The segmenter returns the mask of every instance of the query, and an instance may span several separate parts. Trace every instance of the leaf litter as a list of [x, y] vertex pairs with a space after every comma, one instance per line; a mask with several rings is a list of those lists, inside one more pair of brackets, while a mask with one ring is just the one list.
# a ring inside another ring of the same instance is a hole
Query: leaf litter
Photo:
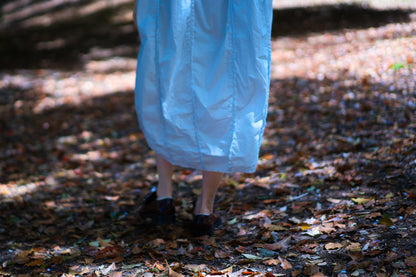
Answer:
[[[175, 170], [177, 224], [170, 227], [144, 226], [137, 221], [138, 206], [143, 197], [157, 181], [154, 159], [137, 127], [132, 94], [134, 71], [130, 58], [118, 58], [107, 62], [110, 67], [102, 70], [107, 61], [90, 60], [84, 73], [54, 69], [17, 70], [3, 73], [0, 88], [0, 173], [0, 275], [11, 276], [27, 274], [50, 276], [368, 276], [410, 276], [416, 273], [416, 151], [415, 142], [416, 116], [415, 51], [416, 17], [413, 11], [403, 12], [405, 19], [379, 24], [384, 15], [392, 19], [398, 11], [388, 10], [386, 15], [381, 11], [363, 9], [369, 17], [372, 12], [378, 15], [370, 28], [333, 28], [335, 18], [319, 31], [320, 23], [298, 22], [307, 32], [274, 36], [272, 42], [272, 79], [268, 121], [257, 173], [228, 175], [223, 182], [215, 204], [225, 223], [210, 237], [191, 238], [187, 227], [192, 216], [192, 202], [200, 187], [201, 175], [188, 169]], [[322, 18], [344, 7], [310, 7], [309, 13]], [[283, 30], [294, 23], [278, 22]], [[354, 19], [346, 17], [344, 22], [347, 26]], [[298, 12], [309, 11], [299, 7]]]

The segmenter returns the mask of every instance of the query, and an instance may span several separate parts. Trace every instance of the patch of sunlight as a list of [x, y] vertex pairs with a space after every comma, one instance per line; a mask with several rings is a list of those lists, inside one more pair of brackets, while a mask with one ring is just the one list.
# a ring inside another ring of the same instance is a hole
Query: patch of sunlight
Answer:
[[[35, 4], [29, 5], [22, 9], [15, 10], [10, 6], [4, 7], [2, 12], [4, 15], [2, 19], [2, 25], [9, 25], [14, 22], [18, 21], [22, 21], [20, 26], [25, 27], [44, 26], [49, 26], [55, 23], [74, 19], [75, 18], [84, 17], [104, 10], [113, 8], [126, 3], [132, 3], [132, 0], [119, 0], [93, 1], [92, 3], [75, 5], [72, 6], [62, 5], [62, 3], [68, 4], [66, 3], [69, 1], [56, 0]], [[72, 0], [71, 3], [83, 2], [78, 0]], [[50, 9], [59, 8], [59, 5], [63, 7], [54, 11]]]
[[34, 108], [34, 113], [39, 113], [45, 110], [66, 104], [79, 104], [89, 98], [106, 95], [118, 92], [123, 92], [132, 91], [134, 88], [135, 72], [133, 71], [124, 72], [118, 71], [110, 74], [94, 73], [74, 73], [68, 76], [65, 73], [57, 72], [50, 76], [43, 76], [42, 92], [49, 96], [41, 100]]
[[60, 38], [50, 41], [44, 41], [37, 43], [36, 48], [39, 50], [49, 50], [56, 49], [64, 47], [67, 43], [67, 40]]
[[102, 61], [91, 61], [86, 64], [85, 67], [88, 72], [92, 72], [96, 73], [103, 72], [108, 72], [116, 70], [119, 70], [134, 69], [137, 63], [136, 59], [113, 58], [108, 60]]
[[18, 198], [23, 195], [26, 194], [31, 193], [38, 189], [38, 187], [42, 185], [41, 183], [29, 183], [27, 184], [20, 185], [16, 184], [0, 184], [0, 200], [1, 202], [2, 198], [9, 199], [13, 199]]
[[67, 104], [77, 105], [89, 98], [97, 97], [119, 92], [130, 92], [134, 90], [136, 59], [115, 58], [102, 61], [90, 61], [85, 66], [87, 70], [74, 72], [66, 71], [44, 70], [21, 70], [11, 73], [6, 73], [0, 74], [0, 89], [5, 90], [11, 88], [25, 90], [35, 90], [46, 95], [36, 103], [33, 110], [34, 113], [40, 113], [45, 110], [61, 106]]
[[52, 0], [44, 2], [36, 3], [25, 0], [18, 1], [14, 1], [3, 6], [2, 11], [3, 17], [2, 22], [10, 22], [24, 19], [30, 17], [35, 14], [40, 13], [46, 13], [52, 9], [54, 9], [65, 4], [80, 2], [80, 0]]

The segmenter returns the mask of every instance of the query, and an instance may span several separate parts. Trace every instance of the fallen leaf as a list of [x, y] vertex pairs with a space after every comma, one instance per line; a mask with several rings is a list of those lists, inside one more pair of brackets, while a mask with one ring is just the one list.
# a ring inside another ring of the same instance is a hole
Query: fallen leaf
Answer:
[[390, 263], [400, 258], [401, 256], [398, 254], [394, 252], [389, 252], [386, 254], [386, 258], [384, 260], [386, 263]]
[[[229, 267], [225, 269], [218, 271], [212, 271], [206, 276], [218, 275], [222, 275], [223, 277], [223, 275], [227, 276], [228, 274], [232, 274], [233, 272], [233, 267], [231, 267], [233, 266]], [[241, 272], [244, 270], [240, 271], [238, 275], [235, 276], [241, 276]]]
[[283, 231], [287, 230], [287, 228], [281, 225], [277, 225], [268, 223], [264, 223], [263, 226], [270, 231]]
[[261, 257], [250, 254], [242, 254], [246, 259], [253, 260], [259, 260], [263, 259]]
[[278, 259], [268, 259], [270, 260], [263, 261], [263, 264], [271, 266], [272, 265], [274, 265], [275, 266], [280, 264], [282, 262]]
[[327, 234], [331, 234], [331, 233], [336, 231], [337, 230], [333, 227], [333, 224], [329, 225], [330, 224], [324, 224], [320, 226], [315, 227], [321, 232]]
[[338, 204], [343, 200], [341, 199], [327, 198], [326, 200], [331, 203]]
[[244, 216], [243, 218], [247, 220], [251, 220], [260, 218], [269, 217], [273, 214], [273, 212], [269, 210], [263, 210], [255, 214]]
[[416, 267], [416, 256], [411, 256], [413, 257], [409, 257], [405, 259], [405, 264], [410, 267]]
[[30, 262], [25, 264], [27, 266], [39, 266], [43, 264], [44, 262], [44, 260], [34, 260]]
[[319, 230], [319, 228], [310, 228], [312, 229], [308, 229], [305, 233], [306, 234], [313, 237], [316, 236], [320, 235], [322, 233]]
[[385, 217], [381, 219], [380, 218], [379, 223], [384, 225], [388, 227], [392, 226], [393, 224], [394, 226], [394, 222], [388, 217]]
[[291, 263], [287, 261], [287, 259], [280, 257], [279, 258], [279, 259], [281, 263], [281, 267], [286, 270], [289, 269], [293, 268], [292, 267]]
[[102, 249], [96, 254], [96, 258], [98, 259], [111, 258], [115, 258], [120, 257], [122, 256], [124, 252], [124, 248], [121, 247], [116, 245], [112, 245], [110, 244]]
[[152, 240], [150, 243], [152, 246], [156, 248], [160, 246], [165, 244], [165, 241], [163, 239], [159, 238]]
[[111, 240], [107, 239], [105, 239], [105, 240], [99, 237], [97, 240], [98, 241], [100, 246], [103, 247], [105, 247], [111, 245]]
[[137, 263], [135, 264], [128, 265], [124, 265], [123, 264], [122, 269], [131, 269], [142, 266], [144, 264], [142, 263]]
[[20, 251], [18, 250], [16, 255], [13, 257], [12, 262], [18, 264], [24, 264], [30, 261], [32, 259], [28, 256], [33, 252], [30, 250], [24, 251]]
[[111, 272], [109, 271], [113, 271], [117, 269], [117, 265], [116, 267], [115, 263], [112, 263], [111, 265], [106, 268], [102, 270], [102, 273], [105, 275], [107, 275]]
[[214, 256], [214, 257], [218, 259], [222, 259], [231, 257], [231, 255], [223, 251], [219, 250], [217, 251], [215, 251]]
[[352, 243], [350, 243], [346, 248], [346, 250], [353, 251], [361, 251], [362, 247], [360, 243], [354, 242]]
[[325, 249], [330, 250], [339, 249], [343, 247], [343, 245], [339, 243], [329, 243], [325, 244]]
[[188, 264], [184, 266], [184, 268], [190, 271], [196, 272], [200, 271], [204, 271], [207, 267], [207, 265], [203, 264]]
[[64, 260], [62, 256], [53, 256], [48, 262], [51, 264], [58, 264], [63, 262], [63, 260]]
[[302, 230], [302, 231], [310, 229], [312, 226], [310, 224], [306, 223], [300, 223], [296, 225], [296, 226]]
[[168, 273], [169, 275], [167, 276], [172, 277], [185, 277], [185, 275], [183, 275], [174, 271], [170, 268], [169, 269], [169, 273]]
[[351, 198], [352, 201], [358, 204], [364, 204], [368, 203], [371, 199], [372, 198]]

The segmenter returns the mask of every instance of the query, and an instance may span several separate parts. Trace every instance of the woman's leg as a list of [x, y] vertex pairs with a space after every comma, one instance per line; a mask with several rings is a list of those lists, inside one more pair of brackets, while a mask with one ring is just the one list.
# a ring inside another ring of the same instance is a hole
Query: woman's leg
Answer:
[[157, 189], [157, 195], [158, 199], [171, 198], [172, 198], [173, 189], [172, 186], [172, 178], [174, 167], [171, 163], [162, 157], [158, 155], [156, 155], [157, 168], [159, 177]]
[[203, 171], [203, 179], [202, 190], [201, 194], [198, 198], [196, 204], [194, 213], [196, 215], [200, 214], [204, 214], [208, 215], [213, 213], [214, 204], [215, 196], [221, 181], [223, 173], [219, 172], [207, 171]]

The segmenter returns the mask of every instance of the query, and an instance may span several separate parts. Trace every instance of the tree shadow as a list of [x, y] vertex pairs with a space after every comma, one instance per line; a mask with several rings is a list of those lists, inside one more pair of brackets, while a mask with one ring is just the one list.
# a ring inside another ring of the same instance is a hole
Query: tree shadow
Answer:
[[[37, 68], [47, 68], [82, 69], [84, 62], [91, 59], [104, 59], [116, 56], [123, 57], [136, 57], [138, 50], [138, 37], [131, 21], [123, 19], [123, 13], [131, 10], [132, 3], [111, 5], [81, 15], [75, 12], [93, 1], [80, 1], [68, 6], [63, 4], [52, 9], [60, 11], [71, 8], [73, 12], [63, 20], [59, 20], [59, 14], [48, 24], [30, 24], [22, 25], [21, 20], [3, 25], [0, 31], [1, 43], [1, 48], [0, 52], [3, 57], [0, 69]], [[53, 11], [44, 10], [42, 15], [49, 19], [48, 13]], [[123, 20], [114, 20], [121, 17]]]
[[336, 31], [347, 29], [362, 29], [382, 26], [391, 23], [410, 22], [410, 14], [415, 11], [409, 10], [396, 9], [388, 10], [381, 10], [363, 6], [358, 4], [340, 4], [336, 5], [323, 5], [304, 8], [302, 7], [274, 10], [274, 15], [272, 37], [289, 36], [302, 36], [312, 32], [317, 33]]
[[[69, 3], [57, 5], [38, 11], [34, 10], [32, 15], [28, 10], [26, 17], [19, 18], [2, 24], [0, 30], [0, 54], [2, 58], [0, 69], [37, 68], [63, 68], [80, 70], [87, 59], [105, 59], [113, 56], [128, 57], [136, 57], [138, 50], [139, 40], [131, 20], [116, 21], [115, 17], [132, 10], [132, 4], [125, 1], [119, 4], [113, 4], [89, 13], [78, 15], [76, 11], [96, 1], [89, 1], [74, 1]], [[375, 27], [395, 22], [407, 22], [412, 11], [404, 10], [379, 10], [358, 5], [345, 5], [327, 5], [302, 8], [304, 7], [274, 10], [273, 37], [284, 36], [299, 36], [306, 35], [311, 32], [323, 32], [343, 30], [347, 28], [356, 29]], [[50, 24], [39, 25], [23, 24], [27, 20], [39, 15], [53, 18], [52, 14], [66, 9], [72, 9], [74, 16], [70, 17], [66, 16], [64, 20], [57, 18], [51, 20]], [[19, 12], [18, 7], [17, 10], [10, 9], [9, 13]]]

